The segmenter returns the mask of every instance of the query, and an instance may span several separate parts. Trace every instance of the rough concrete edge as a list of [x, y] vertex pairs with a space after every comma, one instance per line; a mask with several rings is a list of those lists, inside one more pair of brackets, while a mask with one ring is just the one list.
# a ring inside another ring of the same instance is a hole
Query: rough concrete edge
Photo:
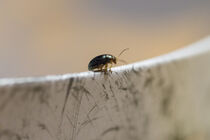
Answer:
[[[167, 63], [173, 61], [177, 61], [181, 59], [187, 59], [196, 56], [201, 55], [210, 51], [210, 36], [207, 37], [197, 42], [187, 46], [187, 47], [182, 48], [167, 54], [156, 57], [142, 61], [133, 63], [131, 64], [121, 66], [112, 68], [113, 71], [117, 72], [121, 72], [127, 70], [129, 70], [134, 67], [136, 68], [147, 67], [152, 67], [157, 65], [158, 64], [162, 64]], [[98, 75], [91, 72], [83, 72], [79, 73], [72, 73], [60, 75], [51, 75], [40, 77], [33, 77], [13, 78], [4, 78], [0, 79], [0, 87], [3, 86], [9, 86], [14, 84], [33, 83], [39, 83], [49, 81], [63, 80], [76, 77], [83, 78], [87, 77], [91, 77], [94, 75]]]

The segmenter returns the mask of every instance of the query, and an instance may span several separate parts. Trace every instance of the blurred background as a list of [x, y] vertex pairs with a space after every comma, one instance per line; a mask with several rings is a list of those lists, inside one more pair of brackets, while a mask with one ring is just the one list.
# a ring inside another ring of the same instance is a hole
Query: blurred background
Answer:
[[53, 74], [62, 74], [66, 73], [87, 71], [87, 66], [90, 60], [97, 55], [105, 53], [109, 53], [117, 56], [124, 48], [131, 48], [120, 57], [130, 63], [146, 59], [164, 54], [185, 46], [209, 35], [210, 33], [210, 0], [17, 0], [0, 0], [0, 78], [6, 77], [37, 76]]

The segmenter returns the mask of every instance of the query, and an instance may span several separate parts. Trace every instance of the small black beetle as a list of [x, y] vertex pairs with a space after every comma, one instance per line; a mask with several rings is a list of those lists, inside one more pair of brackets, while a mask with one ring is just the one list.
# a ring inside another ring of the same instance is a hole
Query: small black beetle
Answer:
[[[88, 65], [88, 69], [89, 71], [98, 72], [107, 72], [108, 68], [110, 72], [111, 70], [112, 65], [117, 63], [117, 61], [119, 61], [126, 62], [122, 60], [120, 60], [114, 56], [110, 54], [103, 54], [98, 56], [97, 56], [90, 61]], [[118, 57], [124, 52], [129, 49], [127, 48], [122, 51], [121, 52]]]

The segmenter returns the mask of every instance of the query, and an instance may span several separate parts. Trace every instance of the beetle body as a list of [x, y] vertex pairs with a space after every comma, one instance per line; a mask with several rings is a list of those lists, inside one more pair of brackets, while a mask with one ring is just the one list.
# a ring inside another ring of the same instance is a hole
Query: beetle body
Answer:
[[116, 58], [116, 57], [110, 54], [103, 54], [98, 56], [97, 56], [90, 61], [88, 66], [88, 70], [96, 72], [104, 72], [102, 71], [106, 72], [108, 69], [108, 67], [111, 72], [111, 70], [112, 64], [116, 64], [117, 59]]

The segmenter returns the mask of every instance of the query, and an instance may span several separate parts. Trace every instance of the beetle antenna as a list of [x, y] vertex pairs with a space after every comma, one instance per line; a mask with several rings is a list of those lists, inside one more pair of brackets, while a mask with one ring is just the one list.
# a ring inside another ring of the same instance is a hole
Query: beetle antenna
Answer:
[[118, 57], [123, 53], [129, 49], [130, 48], [125, 48], [127, 49], [122, 50], [118, 56]]

